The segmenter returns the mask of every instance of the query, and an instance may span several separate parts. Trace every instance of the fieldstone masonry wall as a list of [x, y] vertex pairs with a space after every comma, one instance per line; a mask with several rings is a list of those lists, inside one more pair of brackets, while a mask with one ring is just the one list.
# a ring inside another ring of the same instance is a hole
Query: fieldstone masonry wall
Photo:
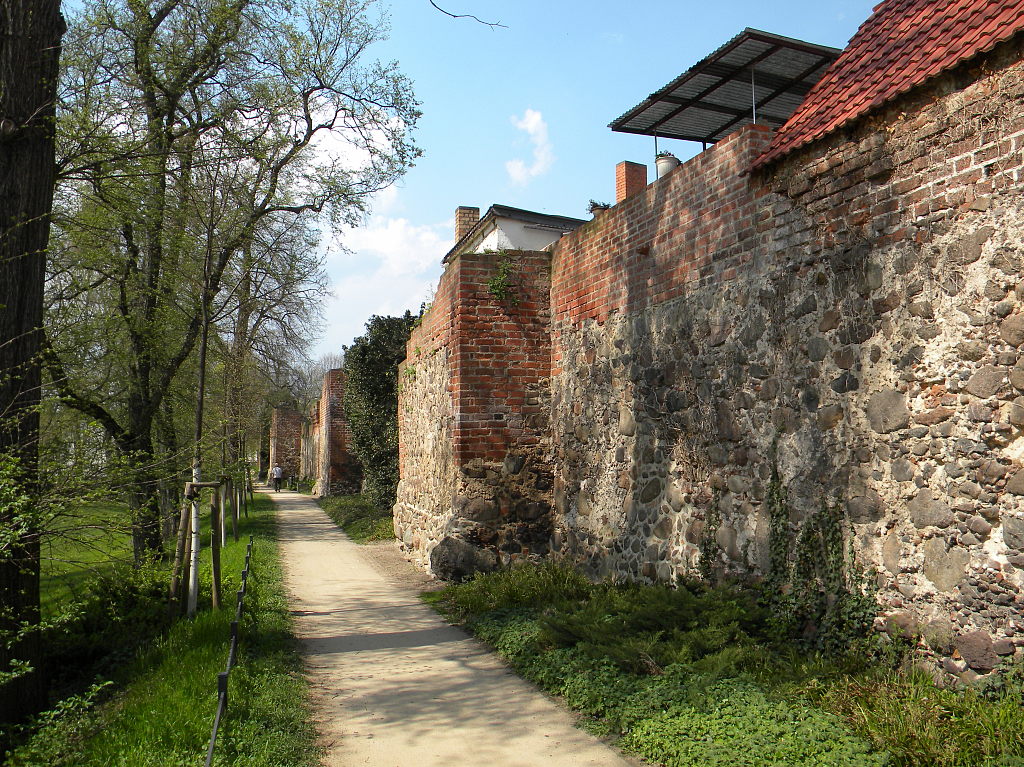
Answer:
[[[839, 498], [859, 562], [877, 571], [881, 607], [890, 624], [920, 628], [949, 672], [967, 676], [992, 669], [999, 657], [1024, 649], [1024, 345], [1024, 71], [1020, 41], [999, 46], [984, 61], [953, 71], [856, 124], [753, 174], [748, 169], [770, 142], [771, 132], [753, 125], [738, 132], [551, 246], [550, 396], [539, 378], [537, 403], [549, 403], [550, 422], [537, 411], [533, 453], [520, 450], [526, 431], [510, 442], [502, 422], [491, 425], [494, 449], [466, 452], [458, 429], [469, 421], [478, 445], [487, 445], [485, 419], [462, 414], [464, 401], [481, 405], [479, 379], [460, 378], [459, 360], [471, 339], [453, 319], [442, 336], [424, 331], [411, 342], [408, 364], [415, 364], [417, 337], [440, 339], [422, 353], [441, 355], [404, 401], [402, 486], [395, 525], [409, 549], [423, 553], [460, 519], [487, 527], [460, 499], [487, 496], [464, 489], [474, 469], [501, 488], [522, 452], [540, 477], [554, 472], [553, 511], [537, 510], [553, 531], [547, 548], [578, 562], [593, 575], [671, 581], [697, 572], [708, 553], [717, 572], [763, 573], [768, 563], [769, 523], [764, 494], [776, 469], [793, 505], [792, 532], [827, 499]], [[492, 310], [482, 291], [459, 291], [450, 264], [439, 291], [448, 318]], [[480, 537], [469, 542], [493, 551], [493, 542]], [[506, 333], [496, 324], [489, 339]]]

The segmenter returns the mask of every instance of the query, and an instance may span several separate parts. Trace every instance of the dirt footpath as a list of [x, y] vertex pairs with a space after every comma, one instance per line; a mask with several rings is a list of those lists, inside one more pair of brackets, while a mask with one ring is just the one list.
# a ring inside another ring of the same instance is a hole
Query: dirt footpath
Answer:
[[358, 546], [350, 541], [308, 497], [289, 492], [271, 494], [277, 504], [282, 554], [296, 627], [314, 688], [322, 732], [329, 750], [325, 765], [388, 767], [533, 767], [537, 765], [622, 767], [639, 764], [573, 726], [572, 716], [550, 698], [516, 676], [478, 642], [445, 622], [416, 597], [431, 581], [403, 560], [394, 544]]

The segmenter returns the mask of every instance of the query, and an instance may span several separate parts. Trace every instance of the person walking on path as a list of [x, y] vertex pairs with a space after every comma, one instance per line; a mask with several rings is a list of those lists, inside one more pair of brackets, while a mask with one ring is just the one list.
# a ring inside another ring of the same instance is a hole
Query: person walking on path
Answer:
[[362, 547], [351, 542], [311, 499], [295, 493], [272, 498], [278, 510], [279, 538], [295, 628], [311, 679], [321, 731], [329, 748], [325, 766], [446, 767], [453, 765], [486, 765], [490, 767], [634, 767], [639, 764], [574, 726], [572, 716], [541, 691], [516, 676], [482, 644], [446, 622], [419, 600], [414, 584], [423, 576], [401, 559], [393, 543]]
[[271, 476], [273, 488], [275, 492], [280, 492], [283, 475], [283, 470], [276, 462], [271, 471]]

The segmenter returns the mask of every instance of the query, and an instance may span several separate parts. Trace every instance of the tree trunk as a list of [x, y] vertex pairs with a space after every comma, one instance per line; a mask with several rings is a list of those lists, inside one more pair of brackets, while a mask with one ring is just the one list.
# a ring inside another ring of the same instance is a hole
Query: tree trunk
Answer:
[[134, 560], [139, 565], [149, 557], [163, 552], [159, 482], [157, 476], [155, 454], [152, 441], [152, 421], [146, 424], [133, 424], [133, 431], [137, 436], [132, 439], [130, 449], [126, 451], [129, 461], [129, 473], [128, 499]]
[[252, 276], [253, 260], [251, 252], [251, 245], [246, 245], [242, 255], [242, 273], [238, 288], [238, 298], [239, 304], [234, 326], [233, 340], [228, 355], [228, 384], [226, 388], [228, 440], [228, 465], [231, 471], [237, 472], [240, 462], [245, 459], [242, 446], [247, 425], [244, 414], [251, 409], [252, 403], [246, 403], [246, 386], [249, 381], [247, 367], [247, 362], [251, 352], [251, 341], [250, 326], [252, 314]]
[[161, 476], [160, 489], [162, 527], [162, 537], [166, 544], [175, 538], [178, 520], [177, 514], [181, 504], [181, 489], [184, 479], [181, 474], [178, 456], [179, 444], [169, 404], [165, 401], [158, 412], [156, 423], [156, 435], [160, 458]]
[[[40, 360], [44, 270], [55, 178], [53, 124], [60, 46], [65, 27], [58, 0], [0, 0], [0, 452], [12, 453], [19, 459], [30, 494], [37, 495], [40, 371]], [[0, 629], [12, 629], [22, 622], [39, 623], [39, 545], [37, 532], [30, 529], [11, 553], [0, 561]], [[42, 708], [46, 698], [43, 676], [39, 670], [15, 679], [0, 687], [0, 721], [13, 721]], [[12, 646], [0, 641], [0, 670], [7, 671], [13, 658], [38, 666], [40, 653], [38, 633], [31, 632]], [[10, 525], [10, 510], [0, 509], [0, 525]]]

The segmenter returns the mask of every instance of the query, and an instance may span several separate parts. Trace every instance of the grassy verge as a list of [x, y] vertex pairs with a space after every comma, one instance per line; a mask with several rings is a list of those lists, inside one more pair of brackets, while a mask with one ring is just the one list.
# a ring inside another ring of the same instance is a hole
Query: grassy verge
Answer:
[[41, 606], [45, 617], [54, 617], [66, 603], [84, 599], [95, 577], [111, 573], [117, 566], [130, 562], [132, 557], [130, 532], [127, 526], [128, 513], [126, 505], [114, 502], [104, 503], [87, 503], [67, 511], [55, 521], [54, 530], [41, 541]]
[[[115, 684], [66, 701], [42, 718], [37, 733], [6, 759], [9, 767], [172, 767], [203, 762], [216, 707], [216, 674], [225, 668], [233, 609], [201, 612], [194, 620], [181, 620], [114, 674]], [[272, 506], [267, 498], [257, 495], [256, 508], [240, 526], [241, 541], [228, 543], [223, 552], [224, 591], [230, 604], [238, 587], [248, 535], [255, 538], [238, 665], [231, 671], [228, 713], [219, 736], [214, 764], [254, 767], [305, 766], [319, 763], [305, 700], [306, 691], [291, 631], [278, 558]]]
[[318, 500], [321, 507], [330, 517], [354, 542], [361, 543], [389, 540], [395, 538], [391, 510], [380, 510], [361, 495], [324, 497]]
[[928, 676], [899, 668], [897, 653], [864, 642], [846, 656], [829, 658], [797, 652], [774, 635], [770, 616], [753, 592], [734, 586], [711, 588], [692, 583], [673, 590], [658, 586], [591, 584], [569, 569], [550, 564], [511, 568], [423, 597], [498, 650], [518, 672], [584, 714], [584, 726], [659, 765], [684, 766], [935, 765], [948, 767], [1024, 765], [1024, 708], [1020, 705], [1024, 685], [1011, 673], [1002, 689], [987, 693], [937, 689]]

